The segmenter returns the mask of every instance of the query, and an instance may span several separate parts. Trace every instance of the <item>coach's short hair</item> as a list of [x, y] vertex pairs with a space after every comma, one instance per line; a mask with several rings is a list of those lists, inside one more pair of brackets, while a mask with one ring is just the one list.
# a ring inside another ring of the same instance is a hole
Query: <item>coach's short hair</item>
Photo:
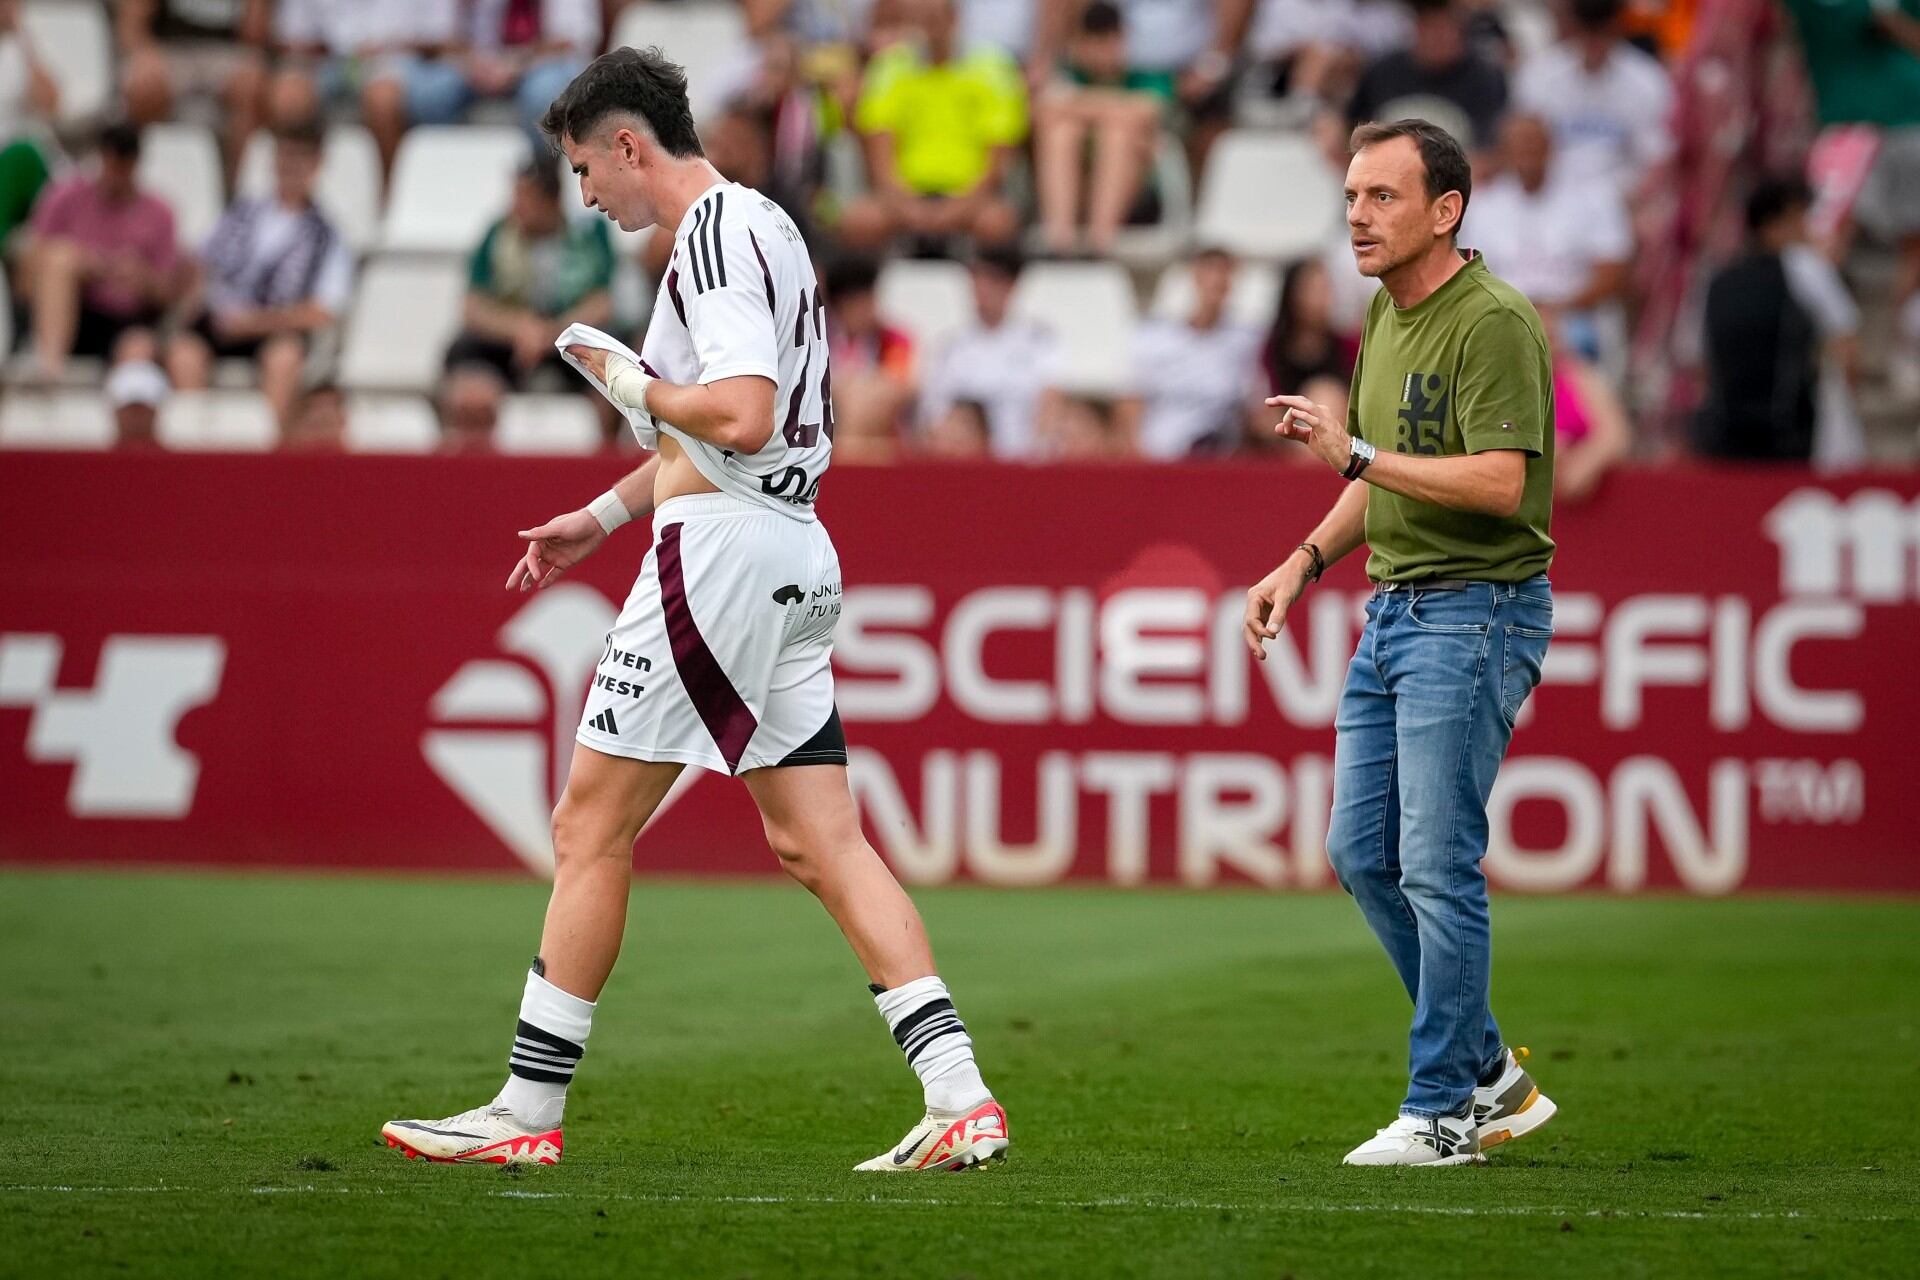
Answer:
[[1461, 214], [1451, 230], [1456, 238], [1470, 198], [1472, 181], [1470, 164], [1460, 143], [1446, 130], [1423, 119], [1407, 118], [1389, 122], [1366, 122], [1355, 128], [1350, 137], [1350, 150], [1356, 153], [1365, 147], [1403, 137], [1413, 141], [1422, 159], [1425, 170], [1425, 190], [1429, 203], [1450, 191], [1457, 191], [1461, 196]]
[[643, 119], [662, 148], [672, 156], [686, 158], [704, 155], [689, 106], [686, 72], [655, 46], [644, 49], [621, 47], [599, 56], [583, 70], [551, 104], [541, 122], [542, 131], [557, 144], [568, 136], [578, 141], [590, 135], [611, 115], [627, 113]]

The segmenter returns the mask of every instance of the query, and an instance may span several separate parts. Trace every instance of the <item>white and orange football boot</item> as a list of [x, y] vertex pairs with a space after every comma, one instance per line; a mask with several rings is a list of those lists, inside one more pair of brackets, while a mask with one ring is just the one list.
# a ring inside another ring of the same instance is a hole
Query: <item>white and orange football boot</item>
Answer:
[[894, 1149], [856, 1166], [856, 1171], [908, 1172], [927, 1171], [962, 1171], [1004, 1158], [1010, 1144], [1007, 1116], [998, 1103], [989, 1099], [966, 1113], [946, 1113], [930, 1110]]
[[419, 1158], [433, 1162], [556, 1165], [562, 1157], [563, 1132], [558, 1128], [542, 1131], [527, 1128], [509, 1109], [494, 1102], [458, 1115], [438, 1120], [391, 1120], [383, 1126], [382, 1135], [389, 1147], [397, 1148], [410, 1159]]

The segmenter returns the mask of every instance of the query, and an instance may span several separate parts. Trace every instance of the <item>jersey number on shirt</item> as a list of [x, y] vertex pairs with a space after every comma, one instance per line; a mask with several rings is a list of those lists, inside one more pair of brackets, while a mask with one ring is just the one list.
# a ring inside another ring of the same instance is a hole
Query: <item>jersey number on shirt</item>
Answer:
[[[808, 346], [810, 337], [812, 342], [789, 400], [782, 436], [788, 448], [807, 449], [815, 446], [823, 433], [830, 442], [835, 436], [832, 410], [830, 365], [824, 343], [824, 295], [817, 288], [811, 297], [802, 290], [793, 339], [794, 347]], [[778, 474], [761, 477], [763, 493], [799, 504], [812, 504], [817, 494], [820, 477], [810, 477], [803, 467], [788, 464]], [[802, 408], [814, 354], [821, 357], [819, 392], [822, 421], [801, 422]]]

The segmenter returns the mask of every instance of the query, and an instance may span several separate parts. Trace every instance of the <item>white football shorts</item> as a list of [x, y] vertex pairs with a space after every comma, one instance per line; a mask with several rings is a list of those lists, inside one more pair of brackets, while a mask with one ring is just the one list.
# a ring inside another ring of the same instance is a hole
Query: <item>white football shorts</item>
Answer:
[[841, 610], [841, 570], [834, 545], [821, 522], [795, 520], [765, 506], [716, 493], [671, 498], [653, 516], [654, 540], [637, 581], [603, 646], [576, 735], [579, 742], [600, 752], [642, 760], [681, 762], [728, 774], [776, 765], [845, 764], [848, 755], [834, 700], [831, 642]]

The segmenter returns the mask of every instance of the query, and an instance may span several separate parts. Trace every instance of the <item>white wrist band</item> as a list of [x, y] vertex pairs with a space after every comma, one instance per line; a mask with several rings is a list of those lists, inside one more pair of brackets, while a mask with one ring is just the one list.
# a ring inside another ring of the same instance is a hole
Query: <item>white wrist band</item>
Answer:
[[646, 394], [655, 379], [639, 368], [636, 364], [620, 354], [610, 352], [608, 356], [606, 384], [610, 398], [625, 407], [647, 412]]
[[593, 515], [605, 533], [610, 534], [633, 518], [631, 514], [619, 496], [617, 489], [611, 489], [594, 500], [587, 507], [588, 512]]

